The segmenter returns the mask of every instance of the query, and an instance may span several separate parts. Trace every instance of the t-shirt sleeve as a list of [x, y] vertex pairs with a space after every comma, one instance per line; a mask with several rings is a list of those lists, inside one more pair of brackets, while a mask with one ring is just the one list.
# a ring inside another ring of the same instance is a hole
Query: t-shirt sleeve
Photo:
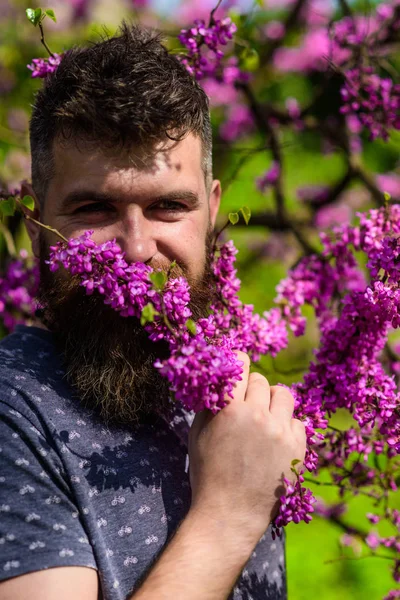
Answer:
[[85, 566], [97, 569], [92, 548], [87, 537], [63, 469], [62, 460], [38, 422], [29, 415], [29, 410], [24, 414], [17, 409], [18, 401], [14, 397], [11, 405], [3, 395], [4, 387], [0, 386], [0, 580], [52, 567], [63, 566]]

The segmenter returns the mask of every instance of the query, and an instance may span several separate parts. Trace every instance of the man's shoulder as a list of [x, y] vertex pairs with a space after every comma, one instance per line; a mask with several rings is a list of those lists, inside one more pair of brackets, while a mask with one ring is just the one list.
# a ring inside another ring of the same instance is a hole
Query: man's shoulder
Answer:
[[52, 403], [57, 403], [57, 396], [68, 396], [68, 390], [63, 381], [64, 371], [52, 339], [51, 333], [35, 327], [17, 326], [16, 330], [0, 341], [0, 411], [3, 415], [10, 406], [26, 415], [38, 412], [43, 397], [51, 395]]
[[14, 331], [0, 340], [0, 370], [5, 372], [16, 367], [22, 368], [28, 363], [33, 366], [44, 368], [44, 359], [54, 359], [57, 355], [51, 332], [37, 327], [30, 327], [22, 325], [18, 325]]

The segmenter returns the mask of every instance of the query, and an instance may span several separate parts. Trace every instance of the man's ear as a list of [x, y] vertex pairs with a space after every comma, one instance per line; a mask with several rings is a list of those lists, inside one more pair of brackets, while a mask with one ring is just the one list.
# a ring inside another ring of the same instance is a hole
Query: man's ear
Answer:
[[220, 204], [221, 196], [221, 185], [219, 180], [213, 180], [209, 200], [210, 222], [213, 228], [214, 228]]
[[[36, 258], [39, 258], [40, 252], [39, 236], [40, 232], [40, 226], [28, 219], [25, 219], [25, 223], [29, 236], [31, 240], [32, 248], [33, 253]], [[21, 185], [21, 198], [27, 195], [31, 196], [34, 200], [35, 204], [33, 212], [28, 210], [30, 209], [24, 208], [28, 215], [39, 221], [41, 213], [40, 208], [40, 204], [33, 190], [32, 185], [25, 181], [23, 181]]]

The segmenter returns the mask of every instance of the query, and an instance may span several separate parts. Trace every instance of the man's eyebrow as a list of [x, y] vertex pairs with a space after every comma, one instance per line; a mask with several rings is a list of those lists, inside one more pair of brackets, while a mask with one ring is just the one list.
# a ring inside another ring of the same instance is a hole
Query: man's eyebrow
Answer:
[[[62, 211], [84, 202], [91, 202], [112, 203], [121, 204], [122, 202], [121, 197], [93, 190], [77, 190], [71, 192], [61, 201], [60, 210]], [[197, 193], [190, 190], [186, 190], [182, 189], [164, 193], [148, 199], [152, 202], [169, 201], [184, 201], [192, 208], [197, 208], [200, 204], [200, 199]]]
[[192, 208], [196, 208], [201, 204], [198, 194], [192, 191], [188, 190], [176, 190], [161, 195], [152, 199], [153, 202], [162, 201], [185, 201]]

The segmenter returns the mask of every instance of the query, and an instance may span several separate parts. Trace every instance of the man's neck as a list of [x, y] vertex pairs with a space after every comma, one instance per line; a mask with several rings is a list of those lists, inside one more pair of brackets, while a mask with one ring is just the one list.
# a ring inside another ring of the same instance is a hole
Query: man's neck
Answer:
[[43, 329], [47, 331], [51, 331], [38, 319], [34, 319], [28, 323], [29, 326], [33, 326], [38, 328]]

